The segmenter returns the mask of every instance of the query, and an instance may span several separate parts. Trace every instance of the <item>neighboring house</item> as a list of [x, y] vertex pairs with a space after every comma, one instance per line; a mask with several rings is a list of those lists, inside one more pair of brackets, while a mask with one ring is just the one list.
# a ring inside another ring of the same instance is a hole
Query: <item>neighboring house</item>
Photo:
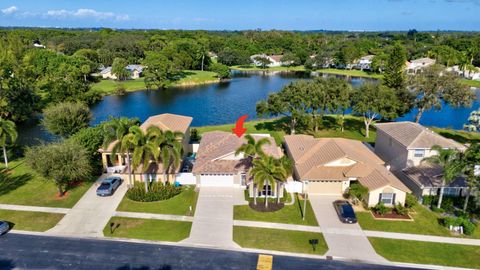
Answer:
[[[126, 79], [137, 79], [141, 77], [143, 70], [144, 67], [141, 65], [129, 65], [125, 68], [130, 71], [130, 76]], [[107, 67], [102, 69], [101, 68], [100, 75], [104, 79], [117, 79], [117, 77], [116, 75], [112, 73], [112, 69], [111, 67]]]
[[[190, 125], [192, 121], [192, 117], [177, 115], [167, 113], [149, 117], [140, 127], [145, 131], [151, 126], [156, 126], [164, 131], [168, 130], [181, 132], [185, 135], [182, 141], [184, 149], [184, 155], [192, 151], [190, 143]], [[102, 154], [102, 162], [104, 170], [108, 172], [128, 173], [126, 166], [126, 155], [117, 154], [117, 156], [112, 163], [111, 154], [113, 147], [116, 142], [113, 142], [108, 146], [106, 150], [101, 149], [99, 150]], [[148, 179], [162, 181], [163, 164], [151, 163], [145, 173], [143, 170], [143, 165], [140, 165], [134, 172], [134, 180], [142, 181], [146, 176]], [[170, 182], [174, 181], [176, 173], [179, 173], [180, 168], [176, 168], [170, 171], [168, 178]]]
[[285, 61], [287, 62], [282, 61], [283, 55], [271, 55], [261, 54], [258, 54], [250, 56], [250, 58], [252, 62], [255, 66], [262, 66], [261, 62], [260, 62], [255, 59], [260, 58], [264, 58], [269, 59], [271, 63], [267, 66], [270, 67], [277, 67], [282, 66], [289, 65], [293, 63], [293, 61]]
[[[324, 63], [321, 65], [320, 65], [316, 62], [317, 61], [313, 62], [312, 67], [317, 68], [328, 68], [332, 66], [334, 66], [334, 59], [330, 57], [328, 58], [326, 58]], [[315, 59], [317, 56], [316, 54], [308, 56], [310, 59], [315, 60]]]
[[352, 182], [358, 182], [369, 190], [366, 202], [369, 207], [377, 205], [380, 202], [390, 206], [398, 204], [404, 204], [406, 195], [410, 190], [385, 167], [383, 161], [378, 157], [366, 146], [361, 142], [354, 140], [339, 138], [317, 138], [307, 135], [290, 135], [285, 137], [285, 147], [288, 155], [292, 160], [294, 164], [294, 180], [304, 182], [304, 192], [315, 195], [317, 194], [341, 196], [347, 191]]
[[[196, 184], [201, 187], [210, 186], [226, 186], [249, 187], [249, 193], [253, 198], [253, 192], [252, 177], [248, 174], [252, 166], [251, 158], [244, 156], [244, 154], [234, 155], [237, 149], [246, 142], [244, 137], [239, 137], [230, 132], [216, 131], [203, 133], [192, 172], [196, 178]], [[258, 134], [251, 134], [255, 139], [268, 138], [271, 143], [270, 145], [265, 145], [263, 149], [266, 154], [279, 158], [283, 156], [281, 149], [277, 146], [274, 139], [268, 135]], [[269, 196], [276, 196], [276, 185], [269, 187]], [[265, 196], [266, 187], [258, 188], [259, 196]], [[283, 196], [283, 189], [280, 195]]]
[[360, 58], [358, 62], [357, 62], [355, 67], [358, 69], [363, 70], [371, 70], [371, 66], [373, 59], [376, 56], [372, 55], [368, 55]]
[[424, 68], [432, 65], [436, 63], [436, 61], [435, 59], [427, 58], [419, 58], [421, 59], [416, 59], [409, 62], [407, 62], [407, 65], [406, 70], [408, 74], [416, 74], [420, 72]]
[[46, 47], [46, 46], [41, 44], [41, 43], [37, 41], [35, 42], [34, 42], [33, 46], [36, 48], [41, 48], [45, 49]]
[[[392, 122], [376, 124], [377, 134], [375, 145], [375, 153], [385, 161], [390, 166], [392, 170], [412, 191], [416, 196], [420, 197], [424, 195], [436, 194], [441, 186], [442, 168], [424, 162], [425, 158], [430, 157], [437, 154], [437, 151], [431, 149], [435, 144], [446, 149], [457, 149], [460, 151], [466, 151], [465, 146], [450, 139], [445, 138], [438, 134], [419, 124], [412, 122]], [[447, 193], [451, 195], [463, 195], [462, 190], [466, 188], [466, 184], [464, 180], [460, 178], [451, 183], [447, 188]]]

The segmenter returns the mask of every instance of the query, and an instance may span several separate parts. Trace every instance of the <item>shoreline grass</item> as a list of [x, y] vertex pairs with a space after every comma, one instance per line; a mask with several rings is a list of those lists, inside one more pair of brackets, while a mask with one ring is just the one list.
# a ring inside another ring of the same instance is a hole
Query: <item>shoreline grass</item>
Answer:
[[243, 71], [267, 71], [265, 72], [272, 71], [304, 71], [306, 70], [304, 66], [287, 66], [271, 67], [263, 68], [252, 65], [235, 65], [237, 66], [232, 66], [228, 67], [232, 70]]

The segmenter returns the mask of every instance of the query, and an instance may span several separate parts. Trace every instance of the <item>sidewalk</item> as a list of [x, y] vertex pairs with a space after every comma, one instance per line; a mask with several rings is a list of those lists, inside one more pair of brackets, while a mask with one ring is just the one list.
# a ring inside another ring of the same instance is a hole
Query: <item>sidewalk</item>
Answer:
[[408, 240], [430, 242], [456, 244], [467, 245], [480, 246], [480, 239], [461, 238], [436, 236], [415, 234], [399, 233], [390, 232], [374, 231], [370, 231], [364, 230], [365, 235], [369, 237], [375, 237], [395, 239], [404, 240]]
[[114, 213], [114, 216], [119, 217], [135, 218], [148, 219], [168, 220], [177, 221], [184, 221], [193, 222], [194, 218], [190, 216], [173, 215], [161, 214], [144, 213], [130, 212], [124, 212], [118, 211]]
[[30, 206], [18, 205], [4, 204], [0, 204], [0, 209], [5, 210], [26, 211], [38, 212], [51, 213], [67, 214], [70, 210], [71, 209], [65, 208], [44, 207], [36, 206]]

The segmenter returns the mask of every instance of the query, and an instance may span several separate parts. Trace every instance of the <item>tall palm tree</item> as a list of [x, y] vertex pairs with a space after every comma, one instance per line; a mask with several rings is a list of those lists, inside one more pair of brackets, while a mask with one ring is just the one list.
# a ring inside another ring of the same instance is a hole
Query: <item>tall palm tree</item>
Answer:
[[480, 186], [480, 176], [475, 174], [475, 169], [480, 163], [480, 144], [476, 143], [470, 145], [466, 151], [464, 155], [463, 154], [461, 160], [463, 163], [463, 170], [465, 174], [465, 178], [467, 183], [467, 192], [464, 203], [463, 207], [463, 211], [466, 211], [471, 193], [476, 187]]
[[[265, 207], [268, 208], [268, 198], [269, 186], [282, 179], [286, 178], [287, 173], [285, 169], [280, 164], [278, 160], [271, 156], [265, 156], [258, 159], [253, 159], [253, 167], [250, 174], [254, 175], [253, 180], [254, 185], [261, 186], [261, 187], [266, 186], [265, 203]], [[254, 203], [256, 203], [256, 192], [254, 195]]]
[[5, 167], [8, 168], [8, 159], [7, 154], [6, 147], [14, 142], [17, 138], [18, 134], [16, 130], [15, 123], [9, 120], [6, 120], [2, 118], [0, 118], [0, 145], [3, 149], [3, 153], [4, 157]]
[[164, 131], [161, 135], [159, 140], [160, 156], [163, 167], [163, 183], [165, 184], [167, 181], [167, 173], [170, 168], [179, 168], [182, 159], [183, 149], [183, 145], [181, 141], [184, 136], [184, 134], [180, 132]]
[[280, 203], [280, 192], [283, 187], [284, 183], [286, 182], [288, 177], [292, 175], [293, 169], [292, 163], [290, 159], [286, 156], [281, 157], [283, 158], [277, 159], [278, 165], [284, 169], [285, 170], [285, 174], [283, 178], [279, 179], [276, 180], [277, 184], [277, 204]]
[[269, 139], [267, 138], [262, 138], [258, 140], [255, 140], [255, 139], [252, 135], [248, 134], [243, 137], [245, 138], [247, 142], [243, 144], [236, 150], [235, 155], [239, 155], [239, 154], [243, 153], [248, 157], [254, 158], [257, 157], [261, 157], [265, 156], [265, 154], [262, 148], [266, 145], [270, 145], [271, 143]]
[[437, 204], [437, 208], [441, 208], [444, 192], [444, 187], [455, 179], [461, 173], [462, 169], [462, 163], [460, 160], [460, 152], [455, 149], [445, 149], [435, 144], [431, 149], [437, 152], [437, 154], [423, 159], [423, 161], [430, 163], [439, 165], [443, 168], [442, 183], [440, 189], [439, 199]]
[[[135, 170], [142, 164], [142, 173], [145, 173], [148, 169], [152, 161], [158, 160], [160, 153], [159, 142], [161, 135], [162, 131], [158, 127], [154, 126], [149, 126], [145, 132], [138, 126], [133, 126], [129, 128], [129, 132], [123, 139], [121, 144], [130, 147], [133, 149], [132, 162], [132, 166]], [[147, 178], [144, 179], [145, 185], [145, 191], [148, 192], [149, 183]]]
[[134, 118], [135, 119], [131, 119], [124, 117], [120, 118], [113, 118], [109, 121], [105, 123], [103, 127], [104, 135], [103, 148], [107, 149], [110, 144], [114, 143], [110, 157], [112, 161], [116, 157], [117, 153], [126, 154], [127, 158], [127, 166], [129, 177], [129, 184], [133, 183], [132, 182], [132, 178], [131, 161], [130, 154], [132, 151], [131, 145], [125, 142], [122, 144], [124, 138], [129, 132], [130, 127], [135, 126], [139, 124], [139, 120]]

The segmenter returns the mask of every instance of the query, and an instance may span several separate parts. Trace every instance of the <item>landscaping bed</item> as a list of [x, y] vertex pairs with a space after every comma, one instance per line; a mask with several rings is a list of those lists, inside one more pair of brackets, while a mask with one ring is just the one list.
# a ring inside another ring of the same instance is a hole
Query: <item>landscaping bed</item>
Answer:
[[16, 230], [35, 231], [43, 232], [48, 230], [55, 226], [63, 217], [63, 214], [52, 213], [36, 212], [26, 211], [4, 210], [0, 210], [0, 220], [3, 220], [9, 222], [12, 229]]
[[[137, 239], [164, 241], [177, 242], [189, 237], [192, 224], [191, 222], [177, 221], [172, 221], [149, 219], [128, 218], [120, 217], [112, 217], [105, 227], [103, 232], [106, 237], [132, 238]], [[114, 225], [112, 231], [110, 225], [112, 224]]]
[[382, 215], [377, 213], [371, 212], [375, 219], [379, 219], [394, 220], [406, 220], [413, 221], [411, 217], [407, 214], [408, 215], [401, 215], [393, 212], [387, 213]]
[[[246, 248], [250, 248], [298, 253], [321, 255], [325, 254], [328, 249], [327, 245], [322, 234], [320, 233], [286, 230], [260, 228], [250, 227], [234, 226], [233, 231], [233, 240], [242, 247]], [[315, 252], [309, 242], [312, 239], [318, 239]]]
[[257, 203], [256, 206], [253, 202], [249, 202], [249, 204], [250, 208], [256, 211], [261, 212], [273, 212], [281, 210], [284, 206], [284, 203], [269, 203], [268, 207], [266, 207], [264, 203]]

